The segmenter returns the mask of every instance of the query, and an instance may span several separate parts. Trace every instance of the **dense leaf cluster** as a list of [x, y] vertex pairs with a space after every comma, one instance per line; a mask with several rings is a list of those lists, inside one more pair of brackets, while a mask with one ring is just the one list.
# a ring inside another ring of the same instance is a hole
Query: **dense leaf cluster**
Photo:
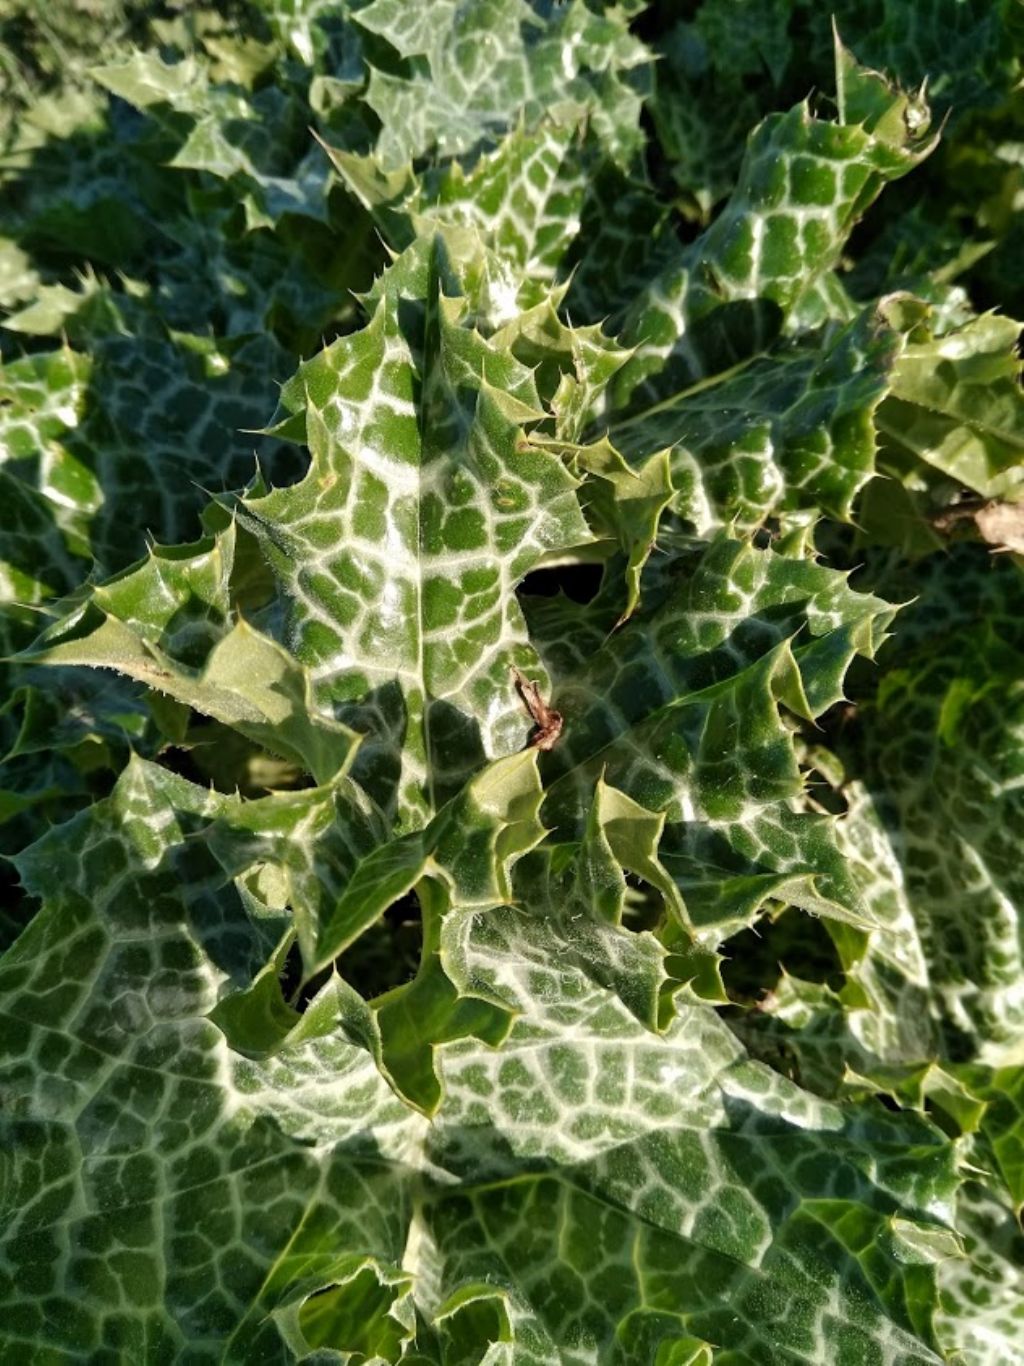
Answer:
[[206, 4], [15, 1], [0, 16], [0, 755], [0, 1356], [19, 1363], [323, 1362], [449, 1366], [914, 1366], [1024, 1363], [1024, 578], [1024, 408], [1016, 349], [1024, 311], [1024, 20], [1017, 0], [842, 0], [834, 19], [813, 0], [421, 0], [250, 0]]

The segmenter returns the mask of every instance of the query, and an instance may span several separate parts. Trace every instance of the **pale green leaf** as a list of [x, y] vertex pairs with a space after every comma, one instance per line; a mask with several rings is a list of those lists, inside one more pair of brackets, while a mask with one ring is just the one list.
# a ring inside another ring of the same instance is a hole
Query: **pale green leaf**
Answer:
[[348, 766], [359, 737], [314, 706], [309, 673], [279, 645], [234, 616], [230, 582], [235, 565], [235, 532], [232, 526], [217, 539], [174, 550], [153, 550], [144, 565], [90, 591], [22, 657], [29, 661], [113, 669], [234, 728], [271, 751], [296, 761], [319, 781], [326, 782]]
[[985, 497], [1015, 497], [1024, 481], [1024, 404], [1016, 346], [1022, 326], [1010, 319], [988, 313], [941, 335], [913, 337], [893, 368], [890, 393], [876, 417], [883, 444], [882, 460], [890, 449], [896, 459], [908, 452]]

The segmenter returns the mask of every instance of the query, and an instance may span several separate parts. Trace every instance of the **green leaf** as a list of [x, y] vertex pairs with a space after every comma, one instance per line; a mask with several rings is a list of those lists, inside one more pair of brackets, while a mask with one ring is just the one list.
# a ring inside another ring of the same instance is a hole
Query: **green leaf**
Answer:
[[139, 109], [184, 102], [186, 107], [202, 104], [202, 97], [193, 94], [194, 87], [202, 80], [202, 72], [197, 62], [188, 59], [175, 63], [166, 62], [156, 54], [136, 51], [127, 59], [117, 63], [93, 68], [92, 75], [101, 85]]
[[[76, 555], [84, 558], [70, 582], [86, 577], [90, 554], [109, 572], [125, 567], [145, 551], [147, 532], [164, 543], [195, 537], [205, 488], [233, 487], [247, 480], [254, 467], [254, 441], [238, 428], [258, 426], [268, 412], [267, 382], [281, 368], [283, 352], [270, 336], [242, 338], [218, 345], [182, 333], [169, 338], [162, 327], [163, 336], [108, 335], [94, 346], [91, 360], [66, 349], [24, 358], [5, 367], [1, 384], [6, 467], [44, 497], [52, 520]], [[273, 470], [273, 447], [264, 442], [262, 447]]]
[[879, 14], [877, 6], [862, 6], [860, 15], [855, 12], [848, 39], [866, 58], [910, 84], [928, 78], [929, 95], [942, 110], [950, 109], [955, 120], [967, 111], [1000, 101], [1017, 71], [1013, 7], [1000, 0], [993, 4], [970, 0], [963, 4], [939, 0], [921, 9], [909, 8], [893, 0], [884, 0]]
[[153, 53], [136, 52], [126, 61], [94, 69], [93, 76], [109, 90], [143, 110], [151, 111], [176, 132], [170, 114], [187, 119], [192, 127], [168, 164], [179, 169], [203, 171], [224, 179], [236, 178], [245, 191], [246, 216], [249, 227], [273, 226], [286, 212], [326, 221], [327, 178], [321, 160], [307, 138], [303, 108], [289, 93], [271, 84], [250, 94], [233, 85], [214, 84], [201, 64], [189, 59], [169, 64]]
[[896, 462], [908, 452], [984, 497], [1014, 498], [1024, 478], [1024, 399], [1020, 385], [1020, 365], [1015, 350], [1022, 326], [1008, 318], [986, 314], [942, 335], [914, 338], [901, 354], [893, 370], [890, 394], [877, 415], [885, 459], [890, 450]]
[[936, 1323], [939, 1339], [947, 1353], [957, 1353], [968, 1366], [989, 1366], [997, 1361], [1011, 1359], [1020, 1339], [1022, 1321], [1020, 1235], [1018, 1222], [1008, 1209], [976, 1182], [965, 1185], [958, 1200], [957, 1217], [971, 1260], [950, 1261], [940, 1270], [941, 1308]]
[[[339, 1041], [333, 1048], [334, 1149], [317, 1158], [299, 1109], [280, 1108], [289, 1087], [281, 1064], [252, 1064], [230, 1053], [219, 1030], [205, 1018], [225, 977], [216, 960], [236, 960], [245, 921], [236, 894], [202, 898], [195, 842], [185, 835], [225, 803], [167, 774], [133, 763], [109, 801], [96, 806], [72, 827], [82, 841], [70, 858], [51, 840], [20, 860], [22, 876], [48, 903], [4, 961], [6, 1137], [18, 1153], [6, 1214], [4, 1295], [8, 1338], [33, 1350], [150, 1354], [183, 1339], [241, 1352], [282, 1349], [273, 1315], [352, 1274], [351, 1253], [324, 1248], [323, 1230], [361, 1227], [397, 1263], [402, 1215], [378, 1205], [376, 1192], [398, 1197], [403, 1183], [382, 1182], [378, 1159], [362, 1139], [346, 1154], [342, 1115], [348, 1110], [353, 1137], [373, 1108], [385, 1127], [403, 1124], [402, 1112], [365, 1053]], [[63, 1237], [73, 1237], [80, 1251], [67, 1266], [55, 1267], [48, 1251]], [[46, 1072], [34, 1072], [18, 1061], [38, 1048], [53, 1055]], [[307, 1049], [298, 1056], [312, 1087], [325, 1065]], [[45, 1325], [36, 1306], [39, 1293], [67, 1308]], [[230, 1299], [210, 1272], [218, 1264], [231, 1281]], [[125, 1259], [118, 1250], [130, 1232], [133, 1254]], [[37, 1289], [24, 1294], [26, 1267]], [[37, 986], [53, 994], [45, 1010]], [[6, 1272], [14, 1264], [24, 1269], [13, 1281]]]
[[898, 365], [905, 335], [889, 322], [895, 306], [878, 305], [846, 325], [758, 357], [713, 382], [681, 393], [611, 426], [611, 438], [632, 462], [659, 448], [669, 447], [675, 509], [702, 534], [727, 524], [744, 530], [761, 524], [768, 516], [795, 508], [815, 508], [848, 521], [857, 494], [874, 472], [878, 405], [888, 401], [893, 367]]
[[[791, 1128], [799, 1093], [747, 1061], [705, 1007], [691, 1007], [664, 1038], [632, 1034], [624, 1016], [587, 1015], [604, 993], [592, 989], [565, 1003], [567, 965], [541, 927], [509, 911], [479, 923], [477, 957], [488, 978], [525, 1012], [490, 1068], [462, 1044], [452, 1054], [452, 1106], [465, 1104], [454, 1081], [463, 1067], [471, 1089], [467, 1114], [478, 1136], [457, 1167], [471, 1176], [476, 1187], [433, 1216], [433, 1237], [450, 1249], [458, 1239], [452, 1273], [467, 1277], [488, 1267], [492, 1283], [514, 1278], [547, 1342], [561, 1342], [580, 1315], [591, 1351], [629, 1314], [638, 1312], [634, 1296], [652, 1264], [658, 1268], [659, 1304], [684, 1318], [690, 1332], [755, 1358], [759, 1353], [812, 1352], [816, 1274], [844, 1263], [861, 1291], [856, 1297], [865, 1317], [851, 1321], [852, 1304], [840, 1299], [825, 1331], [830, 1342], [889, 1335], [922, 1362], [933, 1358], [891, 1327], [881, 1330], [872, 1323], [881, 1294], [890, 1312], [927, 1334], [928, 1262], [952, 1250], [940, 1231], [933, 1252], [922, 1241], [905, 1292], [880, 1280], [882, 1265], [859, 1239], [877, 1238], [882, 1260], [900, 1241], [899, 1225], [873, 1217], [862, 1204], [814, 1197], [815, 1150], [829, 1124], [822, 1109], [805, 1129]], [[544, 1120], [512, 1138], [512, 1151], [487, 1143], [486, 1118], [492, 1091], [513, 1123], [539, 1103]], [[832, 1128], [820, 1158], [833, 1174], [839, 1161], [865, 1195], [850, 1139]], [[537, 1264], [535, 1232], [545, 1218], [559, 1230], [564, 1261], [558, 1269]], [[564, 1010], [598, 1050], [588, 1063], [565, 1043], [558, 1022]], [[741, 1173], [759, 1167], [761, 1144], [771, 1146], [773, 1194], [757, 1195]], [[654, 1113], [638, 1101], [649, 1077], [666, 1103]], [[556, 1170], [517, 1171], [518, 1163], [558, 1154]], [[767, 1316], [766, 1305], [780, 1292], [800, 1313]], [[572, 1299], [543, 1293], [553, 1277], [577, 1289]], [[611, 1129], [609, 1109], [622, 1101], [629, 1106]], [[792, 1202], [799, 1171], [813, 1184]], [[564, 1106], [575, 1116], [566, 1127], [557, 1124]], [[754, 1272], [748, 1249], [762, 1245]], [[717, 1122], [701, 1114], [707, 1105], [721, 1117]], [[882, 1118], [863, 1114], [868, 1129]], [[672, 1077], [671, 1100], [662, 1087]], [[713, 1205], [702, 1197], [715, 1189]]]
[[0, 1338], [18, 1362], [348, 1362], [365, 1366], [754, 1366], [765, 1363], [1003, 1366], [1020, 1355], [1022, 1171], [1020, 857], [1023, 520], [1019, 324], [1024, 314], [1024, 25], [1017, 0], [852, 0], [837, 19], [808, 0], [701, 0], [682, 8], [636, 0], [266, 0], [171, 7], [8, 0], [0, 26], [0, 498], [0, 1149]]
[[[906, 631], [902, 651], [891, 651], [876, 696], [863, 703], [862, 769], [900, 856], [910, 904], [925, 946], [933, 989], [944, 1018], [949, 1039], [987, 1039], [994, 1055], [1020, 1038], [1018, 918], [1023, 895], [1010, 833], [1019, 821], [1021, 658], [1018, 624], [1019, 573], [991, 563], [981, 549], [954, 559], [927, 564], [917, 581], [920, 595], [913, 619], [923, 640]], [[960, 602], [972, 601], [972, 613], [985, 598], [989, 594], [995, 607], [979, 624], [963, 619]]]
[[417, 177], [410, 166], [384, 174], [375, 159], [328, 147], [327, 152], [344, 182], [365, 203], [394, 247], [404, 248], [419, 235], [429, 234], [442, 224], [475, 229], [489, 248], [502, 258], [520, 289], [527, 281], [534, 289], [552, 284], [580, 227], [579, 217], [586, 186], [578, 125], [549, 121], [530, 131], [521, 126], [511, 130], [494, 151], [481, 156], [469, 171], [457, 160], [440, 169]]
[[545, 834], [535, 815], [542, 797], [533, 752], [525, 751], [495, 762], [481, 773], [420, 832], [374, 849], [354, 870], [340, 898], [315, 927], [312, 939], [302, 947], [311, 975], [334, 958], [397, 899], [411, 891], [425, 876], [440, 882], [448, 906], [464, 911], [509, 899], [508, 861], [531, 848]]
[[597, 167], [589, 180], [581, 217], [580, 233], [569, 249], [567, 263], [572, 272], [566, 306], [572, 317], [586, 323], [603, 323], [609, 316], [618, 320], [648, 282], [677, 259], [678, 241], [669, 207], [655, 196], [652, 185], [634, 169], [627, 175], [615, 166]]
[[602, 646], [577, 658], [572, 642], [546, 641], [541, 650], [556, 681], [553, 703], [565, 718], [565, 741], [551, 756], [547, 821], [571, 831], [599, 774], [650, 810], [668, 813], [660, 855], [687, 901], [687, 927], [712, 946], [759, 911], [765, 897], [778, 896], [818, 913], [870, 924], [823, 817], [800, 812], [794, 805], [802, 788], [791, 731], [779, 715], [780, 702], [796, 715], [810, 719], [841, 698], [844, 674], [855, 654], [873, 655], [893, 614], [887, 603], [852, 592], [843, 576], [815, 565], [719, 538], [658, 606], [638, 614]]
[[95, 512], [103, 498], [96, 478], [65, 437], [79, 426], [82, 419], [92, 366], [91, 359], [65, 346], [59, 351], [25, 356], [0, 368], [2, 463], [53, 503], [53, 519], [70, 536], [83, 533], [90, 514]]
[[653, 401], [756, 355], [775, 340], [819, 281], [835, 264], [854, 225], [887, 181], [909, 172], [936, 145], [927, 132], [927, 111], [922, 109], [911, 125], [904, 117], [910, 100], [873, 73], [860, 71], [840, 44], [837, 48], [837, 83], [843, 81], [838, 122], [813, 117], [806, 103], [763, 120], [749, 141], [736, 190], [711, 226], [647, 287], [626, 315], [624, 339], [638, 351], [615, 385], [615, 404], [620, 407]]
[[763, 57], [767, 51], [777, 51], [786, 40], [785, 29], [790, 0], [770, 0], [763, 6], [745, 3], [743, 21], [737, 24], [735, 7], [705, 0], [693, 22], [679, 22], [662, 35], [655, 70], [655, 89], [649, 105], [658, 140], [669, 161], [671, 175], [695, 213], [705, 220], [713, 207], [733, 189], [747, 133], [765, 112], [754, 81], [763, 75]]
[[643, 70], [649, 59], [646, 48], [628, 32], [624, 15], [613, 10], [600, 14], [575, 0], [544, 18], [522, 0], [476, 0], [460, 7], [451, 0], [433, 0], [413, 11], [394, 0], [374, 0], [354, 15], [359, 26], [385, 39], [410, 64], [411, 74], [398, 76], [373, 66], [365, 99], [382, 124], [374, 154], [387, 171], [436, 148], [443, 157], [470, 151], [512, 126], [521, 115], [529, 126], [548, 113], [576, 118], [588, 112], [600, 141], [617, 160], [625, 163], [640, 145], [637, 123], [640, 112]]
[[577, 467], [588, 474], [587, 508], [588, 520], [595, 533], [613, 539], [626, 556], [626, 605], [619, 624], [634, 613], [639, 602], [642, 571], [656, 544], [660, 516], [671, 502], [673, 492], [668, 451], [655, 452], [638, 468], [631, 468], [608, 441], [576, 448], [572, 454]]
[[525, 741], [530, 722], [515, 691], [511, 667], [536, 667], [512, 588], [544, 555], [590, 540], [571, 477], [557, 458], [530, 441], [523, 427], [541, 417], [531, 372], [462, 321], [464, 304], [443, 294], [438, 276], [446, 267], [441, 241], [433, 247], [424, 297], [401, 292], [401, 258], [394, 296], [385, 287], [365, 330], [338, 341], [303, 367], [282, 393], [283, 410], [296, 416], [282, 431], [304, 430], [313, 462], [301, 484], [242, 501], [238, 515], [259, 541], [277, 581], [290, 645], [314, 678], [316, 700], [367, 736], [354, 772], [384, 807], [401, 809], [408, 817], [438, 809], [484, 758], [511, 753]]
[[[551, 1360], [575, 1330], [592, 1353], [618, 1360], [632, 1341], [669, 1341], [692, 1357], [695, 1334], [743, 1354], [808, 1352], [820, 1335], [930, 1363], [936, 1261], [949, 1253], [942, 1222], [956, 1183], [947, 1143], [923, 1120], [825, 1105], [752, 1063], [706, 1007], [693, 1007], [660, 1039], [552, 954], [553, 940], [512, 908], [478, 913], [465, 943], [465, 963], [477, 981], [509, 1000], [520, 1017], [499, 1053], [464, 1038], [441, 1049], [445, 1099], [430, 1128], [389, 1093], [370, 1056], [339, 1033], [329, 987], [268, 1060], [239, 1057], [210, 1018], [246, 920], [234, 889], [220, 889], [193, 836], [197, 822], [238, 811], [237, 800], [212, 796], [152, 767], [133, 762], [110, 798], [18, 860], [23, 878], [47, 903], [4, 962], [6, 1132], [19, 1153], [6, 1223], [3, 1264], [23, 1269], [3, 1282], [8, 1335], [32, 1350], [147, 1351], [182, 1340], [230, 1355], [298, 1353], [329, 1344], [338, 1351], [397, 1350], [403, 1340], [429, 1352], [433, 1323], [451, 1347], [485, 1333]], [[744, 1174], [770, 1155], [771, 1180], [751, 1189]], [[537, 1232], [552, 1219], [562, 1235], [538, 1257]], [[70, 1262], [49, 1254], [67, 1238], [80, 1250]], [[42, 1318], [40, 1293], [66, 1312]], [[552, 1297], [546, 1287], [565, 1281], [576, 1295]], [[209, 914], [215, 904], [224, 917], [217, 935]], [[24, 1067], [32, 1056], [46, 1056], [45, 1070]], [[131, 1231], [132, 1258], [118, 1251]]]
[[[253, 866], [268, 853], [288, 874], [297, 931], [308, 980], [333, 960], [343, 974], [358, 973], [358, 961], [345, 951], [382, 920], [389, 908], [415, 889], [422, 916], [421, 960], [412, 980], [381, 995], [368, 1005], [344, 979], [332, 978], [333, 1008], [325, 1002], [318, 1009], [372, 1054], [383, 1075], [403, 1099], [428, 1115], [436, 1111], [444, 1093], [434, 1057], [440, 1045], [470, 1035], [497, 1046], [508, 1033], [512, 1018], [502, 1002], [481, 991], [456, 967], [450, 967], [448, 942], [461, 931], [446, 927], [447, 918], [464, 921], [482, 908], [511, 899], [511, 867], [545, 836], [536, 815], [542, 796], [533, 752], [527, 751], [496, 762], [483, 771], [423, 831], [388, 842], [378, 817], [354, 791], [337, 786], [313, 819], [312, 797], [302, 796], [278, 804], [276, 838], [271, 845], [261, 829], [259, 850], [250, 838], [239, 841], [237, 821], [219, 857], [236, 876], [243, 863]], [[229, 1037], [268, 1053], [279, 1046], [288, 1016], [273, 978], [259, 981], [234, 1004], [230, 998], [220, 1008], [220, 1020], [230, 1022]], [[292, 849], [298, 837], [301, 853]]]
[[22, 656], [26, 661], [111, 668], [230, 726], [275, 753], [297, 762], [324, 783], [348, 766], [359, 737], [314, 707], [309, 673], [279, 645], [239, 619], [234, 620], [230, 583], [235, 564], [235, 532], [232, 526], [218, 538], [171, 550], [154, 549], [144, 564], [94, 589]]

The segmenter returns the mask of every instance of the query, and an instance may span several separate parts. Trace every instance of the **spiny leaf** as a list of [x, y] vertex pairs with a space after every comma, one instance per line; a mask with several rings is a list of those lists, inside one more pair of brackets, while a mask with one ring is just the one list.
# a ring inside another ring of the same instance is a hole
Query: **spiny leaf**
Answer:
[[80, 602], [21, 656], [26, 661], [111, 668], [240, 731], [273, 752], [292, 759], [324, 783], [349, 765], [359, 737], [314, 707], [309, 674], [279, 645], [234, 616], [230, 583], [235, 564], [235, 532], [233, 526], [216, 539], [171, 551], [155, 549], [142, 566], [86, 593]]
[[833, 267], [852, 228], [886, 182], [910, 171], [936, 144], [927, 132], [928, 112], [874, 74], [858, 68], [841, 45], [837, 45], [837, 83], [842, 81], [838, 122], [813, 118], [806, 103], [764, 120], [749, 142], [738, 186], [714, 222], [634, 303], [625, 319], [625, 340], [639, 349], [614, 386], [618, 408], [655, 400], [758, 354], [775, 340], [821, 276]]
[[[519, 1017], [500, 1053], [482, 1054], [471, 1039], [441, 1049], [445, 1102], [430, 1128], [389, 1093], [368, 1054], [339, 1033], [332, 989], [315, 999], [271, 1059], [237, 1056], [207, 1016], [222, 989], [229, 938], [210, 933], [214, 903], [235, 935], [247, 923], [233, 888], [218, 894], [187, 831], [237, 804], [135, 763], [110, 799], [77, 821], [76, 852], [49, 839], [21, 860], [22, 874], [47, 903], [3, 966], [6, 1011], [20, 1056], [47, 1055], [46, 1071], [6, 1066], [7, 1130], [27, 1159], [16, 1168], [7, 1255], [33, 1268], [34, 1284], [63, 1301], [77, 1285], [73, 1314], [40, 1321], [20, 1279], [4, 1281], [7, 1321], [16, 1341], [62, 1348], [73, 1323], [77, 1346], [147, 1351], [182, 1337], [234, 1355], [313, 1348], [327, 1327], [339, 1348], [421, 1337], [441, 1301], [444, 1320], [475, 1302], [466, 1289], [485, 1282], [501, 1334], [546, 1362], [557, 1359], [558, 1344], [583, 1331], [589, 1352], [621, 1360], [618, 1343], [663, 1338], [668, 1326], [648, 1319], [647, 1276], [694, 1333], [743, 1354], [814, 1351], [813, 1342], [849, 1339], [923, 1363], [939, 1360], [929, 1347], [936, 1261], [950, 1252], [942, 1220], [955, 1184], [946, 1143], [926, 1122], [867, 1110], [843, 1115], [752, 1063], [706, 1008], [693, 1008], [662, 1039], [642, 1029], [607, 995], [555, 958], [542, 926], [509, 910], [479, 913], [463, 948], [473, 978], [508, 1000]], [[537, 1257], [537, 1221], [553, 1219], [564, 1235]], [[750, 1189], [746, 1174], [770, 1153], [771, 1181]], [[801, 1309], [783, 1319], [765, 1309], [765, 1292]], [[69, 1236], [80, 1250], [70, 1264], [47, 1253]], [[547, 1294], [552, 1277], [576, 1288], [572, 1298]], [[397, 1269], [412, 1238], [421, 1251], [402, 1274]], [[131, 1227], [133, 1258], [115, 1252]]]
[[598, 136], [614, 157], [625, 163], [637, 149], [640, 96], [632, 79], [648, 62], [647, 49], [629, 33], [622, 15], [613, 11], [600, 14], [575, 0], [545, 18], [522, 0], [475, 0], [461, 7], [450, 0], [436, 0], [412, 10], [392, 0], [374, 0], [355, 14], [357, 24], [385, 39], [402, 57], [413, 60], [412, 76], [394, 76], [374, 66], [365, 99], [382, 123], [374, 154], [386, 170], [435, 148], [444, 156], [467, 152], [511, 126], [521, 114], [530, 125], [549, 112], [591, 116]]
[[770, 516], [795, 507], [813, 507], [848, 520], [857, 494], [875, 471], [876, 412], [891, 390], [891, 376], [905, 343], [895, 302], [865, 311], [848, 325], [759, 356], [712, 383], [678, 394], [611, 426], [611, 439], [632, 462], [667, 445], [670, 449], [675, 509], [702, 534], [726, 524], [743, 530], [757, 526]]
[[988, 314], [938, 336], [930, 336], [927, 324], [921, 324], [893, 367], [890, 393], [876, 417], [882, 440], [882, 467], [892, 460], [897, 471], [910, 453], [984, 497], [1013, 498], [1019, 494], [1024, 475], [1024, 406], [1016, 348], [1022, 325], [1009, 319]]
[[522, 279], [540, 287], [552, 284], [580, 227], [579, 217], [586, 185], [579, 127], [571, 122], [560, 125], [550, 121], [533, 130], [514, 128], [494, 151], [481, 157], [468, 172], [455, 160], [442, 169], [416, 176], [411, 167], [384, 174], [373, 157], [360, 157], [341, 149], [326, 149], [344, 182], [367, 204], [393, 246], [404, 249], [417, 235], [431, 232], [435, 225], [450, 224], [475, 228], [489, 247], [510, 264]]
[[444, 264], [440, 241], [425, 298], [384, 291], [366, 328], [308, 362], [282, 393], [283, 405], [302, 420], [312, 456], [311, 470], [298, 486], [243, 500], [238, 514], [263, 547], [287, 611], [287, 641], [314, 676], [317, 700], [355, 728], [369, 733], [356, 773], [381, 804], [411, 813], [435, 810], [481, 760], [520, 748], [529, 727], [510, 674], [513, 663], [529, 671], [535, 664], [512, 588], [545, 554], [590, 540], [570, 476], [556, 457], [529, 441], [522, 427], [540, 417], [533, 380], [526, 368], [461, 322], [463, 304], [442, 294], [436, 273]]
[[841, 574], [720, 538], [662, 603], [634, 618], [582, 663], [555, 638], [540, 645], [556, 683], [553, 701], [566, 720], [564, 744], [550, 757], [551, 786], [546, 819], [572, 831], [588, 790], [600, 774], [650, 810], [668, 812], [660, 856], [682, 890], [688, 909], [687, 928], [712, 944], [758, 909], [766, 896], [779, 895], [816, 912], [867, 923], [824, 818], [799, 813], [792, 807], [802, 788], [791, 733], [779, 716], [780, 701], [795, 715], [812, 718], [839, 699], [846, 670], [856, 653], [873, 655], [893, 614], [888, 604], [852, 592]]
[[577, 467], [589, 475], [586, 507], [589, 523], [596, 534], [605, 535], [617, 542], [626, 556], [626, 603], [619, 624], [634, 613], [639, 602], [642, 571], [656, 544], [660, 516], [671, 502], [673, 492], [668, 451], [655, 452], [639, 468], [631, 468], [607, 440], [571, 450], [571, 456]]
[[[925, 949], [933, 990], [951, 1037], [969, 1040], [983, 1036], [995, 1051], [1021, 1037], [1021, 1009], [1017, 1001], [1021, 951], [1017, 925], [1023, 895], [1011, 833], [1019, 822], [1021, 664], [1019, 571], [990, 561], [985, 550], [967, 546], [955, 559], [926, 563], [916, 583], [920, 596], [903, 635], [903, 649], [891, 651], [876, 694], [863, 702], [860, 771], [874, 795], [880, 815], [898, 849], [910, 905]], [[973, 615], [988, 599], [993, 606], [977, 625]]]

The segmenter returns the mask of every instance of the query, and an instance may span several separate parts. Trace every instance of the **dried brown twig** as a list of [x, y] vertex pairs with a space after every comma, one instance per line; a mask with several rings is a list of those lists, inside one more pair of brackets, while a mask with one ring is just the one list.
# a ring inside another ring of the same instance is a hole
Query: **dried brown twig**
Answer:
[[512, 671], [517, 689], [534, 723], [536, 729], [530, 739], [530, 745], [542, 751], [550, 751], [559, 739], [563, 725], [563, 715], [549, 706], [542, 697], [537, 683], [528, 679], [517, 667], [513, 666]]

